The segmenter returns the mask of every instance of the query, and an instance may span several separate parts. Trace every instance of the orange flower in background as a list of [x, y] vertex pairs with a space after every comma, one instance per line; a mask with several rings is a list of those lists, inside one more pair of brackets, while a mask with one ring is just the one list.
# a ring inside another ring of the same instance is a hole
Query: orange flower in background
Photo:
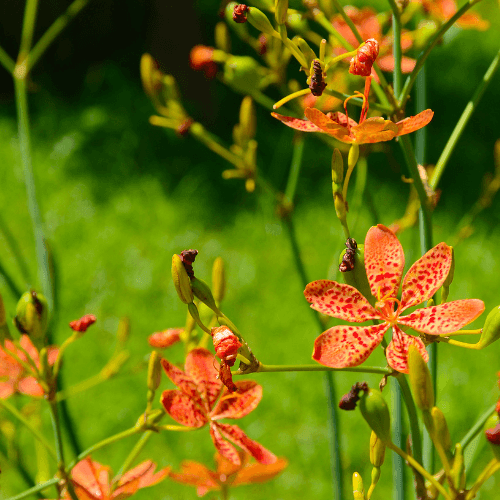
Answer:
[[70, 329], [71, 327], [74, 331], [81, 332], [86, 332], [86, 331], [90, 326], [96, 322], [96, 318], [93, 314], [89, 314], [84, 316], [77, 320], [72, 321], [69, 323]]
[[[346, 6], [344, 9], [347, 15], [355, 25], [359, 33], [363, 40], [374, 38], [379, 42], [379, 48], [380, 54], [377, 60], [378, 66], [384, 71], [393, 71], [394, 67], [394, 58], [392, 54], [393, 37], [383, 35], [382, 30], [382, 26], [379, 20], [377, 12], [370, 7], [364, 7], [361, 9], [351, 6]], [[336, 14], [332, 19], [332, 24], [342, 37], [346, 39], [353, 47], [357, 46], [359, 42], [349, 27], [340, 14]], [[401, 64], [403, 73], [410, 73], [415, 66], [416, 60], [403, 56]], [[403, 29], [401, 39], [402, 50], [406, 51], [414, 44], [411, 35]], [[337, 50], [341, 54], [345, 49], [338, 47]]]
[[156, 332], [152, 334], [148, 337], [148, 342], [152, 347], [157, 348], [163, 349], [167, 348], [180, 341], [180, 334], [185, 330], [182, 328], [171, 328], [160, 332]]
[[[76, 495], [79, 500], [123, 500], [135, 494], [137, 490], [157, 484], [168, 476], [170, 467], [167, 467], [155, 473], [156, 464], [149, 460], [143, 462], [134, 468], [117, 478], [111, 480], [112, 474], [110, 467], [102, 465], [88, 457], [77, 463], [71, 471], [71, 480]], [[63, 498], [66, 500], [72, 499], [69, 493], [65, 490]]]
[[[458, 10], [456, 0], [414, 0], [422, 5], [423, 10], [439, 21], [444, 22], [451, 18]], [[483, 19], [480, 15], [470, 12], [466, 12], [457, 20], [456, 24], [464, 29], [476, 29], [482, 31], [487, 30], [491, 24], [488, 21]]]
[[452, 249], [444, 243], [438, 244], [417, 261], [405, 275], [402, 286], [402, 295], [400, 301], [397, 296], [405, 263], [403, 248], [394, 233], [384, 226], [379, 224], [368, 231], [365, 242], [365, 268], [372, 295], [376, 298], [375, 308], [355, 287], [328, 280], [319, 280], [308, 284], [304, 292], [305, 297], [313, 309], [330, 316], [344, 320], [361, 323], [370, 320], [380, 320], [380, 324], [368, 326], [339, 325], [326, 330], [315, 341], [313, 359], [326, 366], [340, 368], [357, 366], [364, 362], [379, 344], [388, 330], [392, 327], [392, 339], [385, 352], [389, 366], [398, 372], [408, 373], [408, 352], [410, 345], [415, 345], [424, 359], [429, 360], [424, 344], [420, 338], [406, 333], [401, 327], [409, 327], [415, 331], [431, 335], [436, 335], [454, 332], [476, 319], [484, 310], [484, 302], [476, 299], [458, 300], [431, 307], [421, 308], [406, 316], [401, 316], [402, 311], [429, 300], [442, 285], [448, 275], [452, 260]]
[[234, 464], [240, 465], [240, 458], [236, 449], [225, 438], [249, 453], [259, 462], [265, 464], [275, 463], [277, 459], [275, 455], [258, 443], [252, 440], [236, 425], [223, 424], [218, 421], [223, 418], [236, 419], [244, 417], [256, 408], [262, 396], [262, 387], [255, 382], [247, 380], [235, 382], [236, 392], [230, 393], [219, 378], [219, 364], [214, 355], [204, 348], [198, 348], [189, 352], [186, 359], [184, 372], [163, 358], [162, 364], [168, 377], [179, 389], [164, 391], [161, 397], [161, 401], [168, 414], [177, 422], [188, 427], [200, 428], [208, 424], [210, 428], [210, 434], [217, 450], [221, 455]]
[[[27, 395], [41, 398], [44, 394], [44, 390], [32, 373], [22, 364], [34, 365], [38, 369], [40, 368], [39, 353], [31, 341], [28, 335], [22, 335], [19, 342], [20, 347], [18, 347], [10, 340], [5, 340], [4, 347], [0, 346], [0, 399], [6, 399], [16, 392]], [[58, 348], [54, 346], [47, 347], [48, 361], [50, 365], [54, 364], [58, 353]]]
[[181, 472], [170, 472], [169, 478], [179, 483], [190, 485], [197, 488], [197, 494], [200, 498], [210, 491], [215, 491], [229, 487], [233, 487], [255, 483], [261, 483], [273, 479], [287, 467], [288, 463], [285, 458], [279, 458], [272, 464], [250, 463], [250, 455], [244, 452], [239, 451], [240, 465], [236, 465], [219, 454], [215, 453], [216, 470], [212, 471], [202, 464], [194, 461], [185, 461], [181, 462]]
[[[366, 118], [368, 110], [368, 96], [372, 77], [366, 77], [365, 90], [363, 97], [363, 104], [359, 124], [354, 120], [348, 117], [346, 109], [346, 114], [339, 112], [325, 114], [316, 108], [306, 108], [304, 113], [308, 120], [286, 116], [275, 113], [270, 114], [291, 128], [305, 132], [318, 132], [325, 133], [345, 143], [354, 144], [374, 143], [388, 141], [396, 137], [413, 132], [427, 125], [432, 119], [434, 112], [429, 109], [425, 110], [414, 116], [406, 118], [396, 123], [381, 117]], [[358, 92], [353, 97], [362, 96]], [[348, 98], [344, 104], [345, 108]]]
[[191, 50], [189, 59], [191, 68], [197, 71], [203, 71], [207, 79], [211, 79], [214, 78], [217, 72], [218, 68], [216, 63], [213, 59], [214, 48], [202, 45], [195, 45]]

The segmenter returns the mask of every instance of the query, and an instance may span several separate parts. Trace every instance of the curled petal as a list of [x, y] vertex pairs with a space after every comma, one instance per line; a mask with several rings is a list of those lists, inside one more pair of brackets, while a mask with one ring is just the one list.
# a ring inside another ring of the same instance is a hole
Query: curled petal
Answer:
[[399, 372], [408, 373], [408, 352], [411, 345], [415, 345], [426, 363], [428, 361], [429, 357], [424, 345], [421, 339], [417, 337], [408, 335], [401, 331], [397, 326], [393, 328], [393, 338], [386, 350], [386, 355], [387, 361], [390, 367]]
[[309, 283], [304, 292], [305, 299], [310, 303], [312, 308], [321, 313], [347, 321], [358, 322], [363, 322], [370, 319], [375, 319], [379, 317], [379, 313], [375, 310], [361, 293], [352, 286], [338, 283], [334, 281], [326, 280], [320, 280]]
[[465, 299], [446, 303], [436, 306], [419, 309], [409, 315], [398, 318], [398, 323], [408, 326], [417, 331], [435, 335], [450, 333], [456, 331], [475, 320], [484, 310], [484, 305], [483, 301], [476, 299]]
[[385, 333], [389, 327], [389, 323], [383, 323], [379, 325], [359, 327], [344, 325], [335, 326], [324, 332], [315, 340], [313, 355], [313, 359], [326, 366], [337, 368], [343, 368], [357, 366], [363, 363], [380, 343]]
[[315, 108], [306, 108], [304, 112], [305, 116], [313, 123], [323, 131], [326, 132], [337, 129], [341, 129], [345, 127], [345, 125], [343, 125], [334, 120], [328, 115]]
[[274, 112], [270, 114], [275, 118], [279, 120], [289, 127], [298, 130], [305, 132], [322, 132], [322, 130], [313, 123], [308, 120], [301, 119], [282, 115]]
[[271, 452], [257, 442], [251, 439], [236, 425], [223, 424], [217, 423], [217, 427], [222, 435], [254, 457], [260, 464], [272, 464], [277, 461], [277, 457]]
[[210, 425], [210, 434], [217, 450], [220, 455], [237, 466], [241, 465], [241, 460], [239, 455], [236, 449], [228, 441], [224, 440], [219, 430], [219, 426], [223, 425], [214, 423]]
[[184, 393], [179, 390], [167, 390], [162, 393], [161, 402], [168, 414], [177, 422], [188, 427], [200, 428], [208, 422], [207, 418], [196, 403]]
[[230, 418], [234, 419], [241, 418], [245, 416], [256, 408], [260, 401], [262, 396], [262, 387], [254, 381], [248, 380], [235, 382], [238, 391], [230, 394], [225, 392], [212, 412], [211, 416], [212, 420], [218, 420], [224, 418]]
[[402, 246], [393, 232], [385, 226], [380, 224], [370, 228], [365, 239], [365, 267], [372, 294], [376, 297], [396, 297], [401, 279], [405, 261]]
[[408, 117], [396, 123], [398, 127], [398, 131], [397, 135], [399, 136], [407, 134], [420, 129], [427, 125], [432, 119], [434, 112], [428, 109], [421, 112], [414, 116]]
[[208, 409], [212, 407], [220, 393], [222, 386], [222, 382], [218, 379], [219, 369], [219, 364], [212, 353], [203, 348], [198, 348], [190, 351], [186, 358], [185, 366], [186, 372], [189, 375], [196, 385], [198, 393], [202, 395], [203, 399], [208, 403]]
[[430, 250], [417, 261], [414, 263], [405, 276], [402, 287], [401, 311], [409, 307], [420, 304], [425, 301], [430, 299], [441, 286], [447, 277], [451, 266], [452, 258], [452, 248], [444, 243], [440, 243]]

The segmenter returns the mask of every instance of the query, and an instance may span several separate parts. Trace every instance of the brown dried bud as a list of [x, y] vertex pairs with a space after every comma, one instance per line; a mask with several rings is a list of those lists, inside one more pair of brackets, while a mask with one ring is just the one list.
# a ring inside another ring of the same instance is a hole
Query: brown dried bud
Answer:
[[226, 326], [220, 326], [222, 327], [212, 328], [211, 333], [213, 338], [213, 342], [216, 353], [217, 356], [221, 359], [229, 366], [233, 366], [236, 360], [236, 357], [238, 350], [242, 345], [235, 334]]
[[194, 271], [192, 265], [193, 264], [198, 253], [198, 250], [192, 249], [188, 250], [183, 250], [179, 256], [189, 277], [192, 278], [194, 277]]
[[247, 22], [247, 13], [249, 8], [247, 5], [243, 4], [237, 4], [239, 5], [235, 5], [233, 13], [233, 20], [238, 23], [243, 23]]
[[225, 385], [229, 392], [233, 392], [237, 391], [237, 387], [234, 383], [232, 379], [232, 373], [231, 375], [230, 365], [224, 361], [222, 361], [219, 372], [219, 376], [221, 381]]
[[311, 74], [309, 88], [311, 91], [312, 95], [317, 96], [315, 97], [321, 96], [323, 92], [327, 85], [324, 81], [323, 69], [319, 60], [315, 59], [312, 64], [311, 69]]
[[350, 391], [342, 397], [339, 403], [339, 408], [343, 410], [350, 411], [355, 409], [356, 405], [360, 398], [358, 393], [363, 390], [364, 391], [368, 391], [368, 386], [366, 382], [358, 382], [353, 385]]
[[346, 248], [347, 248], [344, 255], [341, 263], [339, 266], [339, 270], [342, 272], [352, 271], [354, 269], [356, 249], [357, 249], [357, 242], [352, 238], [348, 238], [345, 244]]
[[351, 59], [349, 71], [351, 74], [361, 76], [370, 76], [373, 64], [379, 52], [379, 43], [373, 38], [369, 38], [362, 47], [358, 49], [356, 56]]

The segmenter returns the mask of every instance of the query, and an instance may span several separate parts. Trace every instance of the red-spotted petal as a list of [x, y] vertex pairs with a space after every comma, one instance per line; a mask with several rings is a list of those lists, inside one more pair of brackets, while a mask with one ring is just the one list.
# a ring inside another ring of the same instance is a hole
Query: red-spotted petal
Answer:
[[396, 124], [399, 130], [397, 134], [399, 136], [407, 134], [420, 129], [427, 125], [432, 119], [434, 112], [428, 109], [421, 112], [414, 116], [408, 117], [400, 121]]
[[384, 225], [379, 224], [370, 228], [366, 236], [365, 243], [365, 267], [372, 294], [376, 297], [396, 297], [399, 287], [405, 262], [403, 248], [394, 233]]
[[440, 243], [430, 250], [412, 265], [405, 276], [402, 287], [401, 311], [409, 307], [417, 305], [431, 298], [442, 285], [448, 275], [451, 266], [452, 258], [452, 248], [444, 243]]
[[222, 435], [227, 439], [249, 453], [251, 455], [260, 463], [265, 464], [272, 464], [277, 461], [277, 457], [259, 443], [249, 438], [238, 426], [218, 423], [216, 425]]
[[143, 462], [123, 475], [119, 480], [117, 484], [117, 488], [113, 491], [112, 500], [120, 500], [128, 497], [134, 494], [138, 489], [154, 485], [163, 480], [168, 474], [171, 468], [167, 467], [155, 473], [156, 464], [150, 460], [148, 460]]
[[90, 457], [87, 457], [75, 465], [71, 472], [71, 476], [74, 488], [78, 498], [83, 500], [92, 499], [104, 500], [108, 498], [110, 493], [109, 480], [110, 468], [92, 460]]
[[337, 368], [343, 368], [357, 366], [363, 363], [380, 343], [385, 333], [389, 327], [389, 323], [383, 323], [379, 325], [359, 327], [344, 325], [335, 326], [324, 332], [315, 340], [313, 355], [313, 359], [326, 366]]
[[397, 132], [397, 126], [392, 121], [383, 119], [382, 117], [373, 117], [365, 120], [359, 125], [352, 128], [351, 135], [355, 138], [355, 142], [360, 144], [365, 143], [374, 143], [388, 141], [395, 137]]
[[234, 446], [225, 440], [223, 438], [219, 430], [220, 426], [223, 425], [214, 422], [210, 426], [210, 434], [216, 448], [220, 455], [228, 460], [237, 466], [241, 465], [240, 457], [237, 451]]
[[219, 395], [222, 387], [222, 381], [218, 378], [219, 370], [219, 364], [214, 355], [204, 348], [198, 348], [190, 351], [186, 358], [185, 366], [186, 372], [196, 385], [198, 393], [207, 401], [210, 409], [211, 409]]
[[223, 394], [217, 405], [211, 413], [211, 419], [214, 420], [225, 418], [237, 419], [245, 416], [256, 408], [260, 401], [262, 396], [262, 387], [254, 381], [248, 380], [235, 382], [238, 391], [230, 393], [226, 390]]
[[275, 118], [279, 120], [286, 125], [291, 128], [305, 132], [322, 132], [322, 130], [313, 123], [307, 120], [281, 115], [274, 112], [270, 114]]
[[325, 114], [319, 110], [315, 108], [306, 108], [304, 112], [305, 116], [313, 123], [323, 131], [327, 131], [324, 129], [332, 130], [345, 128], [345, 126], [340, 124], [336, 121], [332, 120], [330, 116]]
[[183, 392], [179, 390], [167, 390], [162, 393], [161, 402], [169, 415], [177, 422], [185, 426], [199, 428], [206, 424], [208, 420], [204, 413], [196, 403], [188, 396]]
[[172, 382], [185, 394], [190, 398], [197, 401], [201, 402], [201, 395], [198, 391], [195, 383], [189, 375], [165, 359], [162, 359], [161, 363], [167, 375]]
[[418, 309], [409, 315], [398, 318], [398, 323], [408, 326], [417, 331], [435, 335], [449, 333], [456, 331], [476, 319], [484, 310], [484, 305], [483, 301], [476, 299], [465, 299], [445, 303], [437, 306]]
[[412, 344], [418, 349], [425, 362], [428, 362], [429, 357], [424, 344], [420, 338], [406, 334], [396, 326], [393, 329], [393, 337], [386, 350], [386, 355], [387, 361], [390, 367], [399, 372], [408, 373], [408, 354], [409, 348]]
[[340, 284], [334, 281], [328, 280], [320, 280], [309, 283], [304, 290], [304, 295], [307, 301], [311, 304], [311, 308], [324, 314], [351, 322], [363, 322], [367, 320], [379, 318], [379, 314], [370, 304], [360, 292], [350, 285]]

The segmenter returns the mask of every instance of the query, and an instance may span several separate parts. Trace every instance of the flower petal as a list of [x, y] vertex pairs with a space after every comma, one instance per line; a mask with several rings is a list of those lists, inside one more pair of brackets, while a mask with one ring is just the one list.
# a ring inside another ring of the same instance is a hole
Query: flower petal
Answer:
[[113, 491], [112, 498], [114, 500], [119, 500], [133, 495], [138, 489], [154, 485], [163, 480], [169, 473], [171, 467], [167, 467], [155, 473], [156, 464], [150, 460], [148, 460], [143, 462], [123, 475], [118, 481], [117, 488]]
[[44, 395], [44, 391], [42, 387], [38, 382], [35, 377], [27, 376], [20, 379], [17, 385], [17, 392], [30, 396], [37, 397], [41, 397]]
[[311, 308], [321, 313], [347, 321], [358, 322], [363, 322], [367, 320], [379, 318], [379, 314], [359, 291], [350, 285], [342, 284], [329, 280], [320, 280], [309, 283], [304, 290], [304, 295], [307, 301], [311, 304]]
[[190, 397], [180, 390], [167, 390], [162, 393], [161, 402], [167, 412], [177, 422], [185, 426], [198, 428], [203, 426], [208, 422], [207, 418], [200, 408]]
[[277, 461], [277, 457], [259, 443], [249, 438], [238, 426], [218, 423], [216, 425], [222, 435], [254, 457], [259, 463], [266, 464], [272, 464]]
[[411, 345], [416, 346], [426, 363], [428, 361], [429, 357], [424, 344], [420, 338], [406, 334], [396, 326], [393, 329], [393, 337], [385, 352], [387, 360], [390, 367], [399, 372], [408, 373], [408, 352]]
[[408, 326], [417, 331], [435, 335], [449, 333], [456, 331], [476, 319], [484, 310], [484, 305], [483, 301], [476, 299], [465, 299], [445, 303], [437, 306], [418, 309], [409, 315], [398, 318], [398, 323]]
[[251, 464], [243, 468], [237, 475], [232, 483], [232, 486], [265, 482], [275, 477], [287, 467], [288, 463], [286, 459], [280, 456], [275, 463], [266, 465], [258, 463]]
[[346, 325], [335, 326], [324, 332], [315, 340], [313, 355], [313, 359], [326, 366], [337, 368], [343, 368], [357, 366], [364, 362], [380, 343], [385, 333], [389, 327], [388, 323], [379, 324], [381, 325], [357, 327]]
[[366, 236], [365, 243], [365, 267], [372, 294], [377, 298], [379, 293], [381, 297], [396, 297], [399, 287], [405, 262], [403, 248], [394, 233], [384, 225], [379, 224], [370, 228]]
[[430, 299], [441, 286], [447, 277], [451, 266], [452, 258], [452, 248], [444, 243], [440, 243], [430, 250], [412, 265], [404, 277], [402, 288], [401, 308], [401, 312], [409, 307], [417, 305], [425, 301]]
[[236, 382], [237, 391], [229, 394], [227, 389], [212, 412], [211, 416], [212, 420], [218, 420], [224, 418], [230, 418], [235, 419], [244, 417], [256, 408], [260, 401], [262, 396], [262, 387], [254, 381], [248, 380]]
[[214, 422], [214, 423], [210, 425], [210, 434], [216, 448], [220, 455], [228, 460], [237, 466], [241, 465], [240, 457], [237, 451], [234, 446], [225, 440], [223, 438], [218, 428], [223, 424], [219, 424]]
[[432, 119], [434, 112], [428, 109], [421, 112], [414, 116], [408, 117], [400, 121], [396, 124], [399, 130], [396, 135], [399, 136], [407, 134], [420, 129], [427, 125]]
[[308, 120], [301, 119], [282, 115], [274, 112], [270, 114], [275, 118], [279, 120], [289, 127], [298, 130], [305, 132], [322, 132], [324, 131]]
[[[216, 490], [220, 489], [220, 486], [213, 477], [215, 474], [202, 464], [194, 461], [185, 460], [180, 463], [181, 471], [178, 473], [170, 471], [169, 478], [177, 482], [197, 487], [198, 488], [197, 492], [200, 497], [211, 490]], [[202, 493], [200, 496], [200, 490]]]
[[98, 499], [100, 500], [108, 498], [110, 493], [109, 478], [110, 468], [92, 460], [90, 457], [86, 457], [75, 465], [71, 472], [71, 478], [77, 495], [79, 499]]
[[169, 378], [187, 397], [199, 402], [202, 403], [200, 394], [195, 383], [189, 375], [165, 359], [162, 359], [161, 362], [166, 374]]
[[306, 108], [304, 112], [305, 116], [313, 123], [323, 131], [333, 130], [338, 129], [342, 129], [347, 128], [336, 121], [332, 120], [330, 116], [326, 114], [315, 108]]
[[395, 123], [389, 120], [386, 120], [381, 117], [373, 117], [365, 120], [359, 125], [351, 129], [351, 133], [354, 137], [356, 143], [372, 143], [388, 141], [395, 137], [398, 129]]
[[199, 394], [201, 394], [203, 399], [208, 402], [209, 409], [211, 409], [219, 395], [223, 385], [218, 376], [219, 372], [219, 364], [214, 355], [206, 349], [202, 348], [198, 348], [190, 351], [186, 358], [185, 366], [186, 372], [195, 383]]

